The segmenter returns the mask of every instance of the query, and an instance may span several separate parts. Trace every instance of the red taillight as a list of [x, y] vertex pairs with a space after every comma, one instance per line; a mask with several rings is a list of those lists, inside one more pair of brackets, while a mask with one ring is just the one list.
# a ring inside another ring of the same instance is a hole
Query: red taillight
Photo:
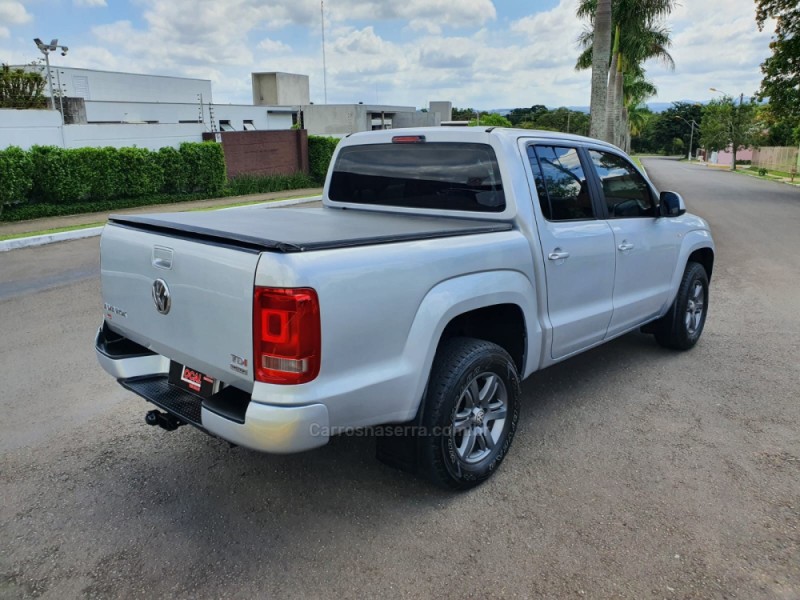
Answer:
[[257, 381], [276, 384], [301, 384], [312, 380], [319, 374], [321, 343], [320, 320], [318, 295], [311, 288], [272, 288], [256, 287], [254, 295], [254, 315], [253, 326], [255, 377]]
[[424, 135], [406, 135], [404, 136], [394, 136], [392, 139], [392, 143], [400, 144], [415, 143], [423, 143], [427, 140]]

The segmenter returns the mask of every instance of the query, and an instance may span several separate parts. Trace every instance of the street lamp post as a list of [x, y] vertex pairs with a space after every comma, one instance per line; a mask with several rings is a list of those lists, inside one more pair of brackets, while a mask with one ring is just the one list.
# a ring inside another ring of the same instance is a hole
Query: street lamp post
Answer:
[[691, 122], [682, 117], [678, 115], [675, 115], [675, 118], [679, 119], [690, 125], [691, 129], [690, 138], [689, 150], [688, 152], [687, 159], [690, 163], [692, 157], [693, 139], [695, 126], [700, 127], [693, 118]]
[[61, 49], [62, 56], [66, 55], [68, 51], [68, 46], [58, 45], [58, 38], [51, 40], [50, 44], [46, 44], [39, 38], [35, 38], [34, 41], [38, 48], [45, 57], [47, 73], [50, 98], [50, 106], [52, 110], [55, 110], [55, 102], [52, 79], [52, 74], [50, 68], [49, 57], [49, 53], [56, 50]]
[[[732, 163], [732, 170], [736, 172], [736, 152], [737, 148], [736, 131], [736, 126], [732, 117], [730, 125], [731, 131]], [[720, 93], [724, 96], [730, 98], [733, 103], [733, 108], [740, 117], [743, 104], [744, 93], [740, 93], [740, 101], [738, 107], [738, 111], [735, 102], [735, 97], [722, 90], [712, 87], [709, 91]], [[741, 125], [741, 120], [739, 124]]]

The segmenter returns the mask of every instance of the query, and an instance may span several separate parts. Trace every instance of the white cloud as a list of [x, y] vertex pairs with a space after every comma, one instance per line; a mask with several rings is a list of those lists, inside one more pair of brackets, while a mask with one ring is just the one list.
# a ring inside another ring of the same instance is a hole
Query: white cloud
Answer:
[[9, 29], [3, 26], [0, 26], [0, 39], [6, 38], [10, 37], [10, 33]]
[[676, 63], [675, 71], [670, 71], [657, 64], [650, 65], [649, 74], [659, 88], [659, 97], [665, 100], [691, 99], [702, 100], [711, 96], [710, 87], [721, 89], [733, 95], [744, 93], [747, 97], [758, 89], [761, 79], [760, 65], [769, 54], [770, 23], [765, 27], [766, 31], [759, 33], [755, 21], [755, 6], [752, 2], [741, 0], [705, 0], [701, 3], [685, 3], [678, 7], [670, 19], [672, 30], [673, 45], [670, 51]]
[[7, 25], [17, 25], [26, 23], [32, 20], [32, 16], [27, 11], [24, 5], [20, 2], [16, 0], [0, 0], [0, 23]]
[[[588, 105], [590, 72], [573, 70], [579, 51], [575, 42], [584, 25], [575, 15], [577, 0], [561, 0], [550, 10], [537, 9], [538, 2], [529, 2], [531, 14], [509, 22], [490, 0], [400, 0], [330, 0], [325, 2], [328, 100], [332, 102], [377, 102], [423, 106], [430, 100], [450, 99], [458, 106], [481, 108], [545, 105]], [[139, 20], [104, 22], [96, 18], [91, 43], [80, 42], [70, 33], [70, 63], [75, 66], [199, 77], [213, 80], [215, 101], [250, 103], [250, 72], [275, 70], [309, 74], [313, 101], [322, 101], [323, 85], [319, 0], [137, 0], [130, 5], [141, 12]], [[683, 0], [668, 23], [673, 32], [676, 71], [670, 72], [655, 63], [647, 65], [650, 76], [660, 88], [660, 100], [707, 99], [711, 85], [733, 93], [754, 91], [760, 79], [759, 64], [768, 54], [769, 33], [756, 32], [752, 0]], [[13, 34], [13, 25], [32, 19], [19, 0], [0, 0], [0, 40]], [[77, 5], [101, 5], [108, 0], [72, 0]], [[13, 56], [14, 49], [0, 47], [0, 53]]]
[[77, 7], [92, 8], [103, 7], [107, 7], [107, 3], [106, 0], [73, 0], [73, 4]]
[[291, 53], [292, 49], [289, 45], [279, 41], [266, 38], [259, 42], [257, 48], [274, 55]]

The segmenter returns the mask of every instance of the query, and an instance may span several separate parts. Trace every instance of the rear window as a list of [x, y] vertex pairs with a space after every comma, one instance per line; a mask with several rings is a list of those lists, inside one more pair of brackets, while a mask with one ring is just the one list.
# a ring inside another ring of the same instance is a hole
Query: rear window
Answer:
[[424, 142], [408, 144], [378, 144], [346, 147], [341, 150], [335, 164], [328, 196], [334, 201], [386, 206], [483, 212], [503, 212], [506, 204], [496, 156], [491, 146], [485, 144]]

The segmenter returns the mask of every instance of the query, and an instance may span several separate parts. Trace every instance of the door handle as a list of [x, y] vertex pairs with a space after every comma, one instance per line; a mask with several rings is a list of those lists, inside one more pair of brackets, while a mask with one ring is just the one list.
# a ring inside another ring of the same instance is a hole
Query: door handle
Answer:
[[632, 249], [635, 247], [634, 244], [630, 243], [626, 241], [623, 241], [618, 247], [619, 250], [624, 252]]
[[563, 251], [559, 248], [557, 248], [549, 254], [547, 259], [554, 261], [565, 259], [570, 256], [569, 252]]

